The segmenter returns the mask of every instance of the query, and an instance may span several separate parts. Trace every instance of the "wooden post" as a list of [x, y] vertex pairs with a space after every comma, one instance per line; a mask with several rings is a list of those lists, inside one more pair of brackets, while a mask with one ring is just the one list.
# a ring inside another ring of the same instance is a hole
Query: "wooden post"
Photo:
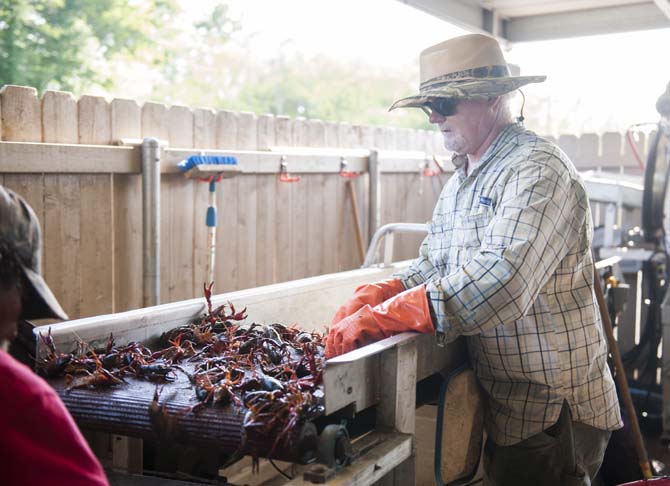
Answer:
[[[378, 408], [377, 427], [394, 429], [399, 432], [413, 435], [415, 431], [416, 415], [417, 341], [413, 341], [408, 344], [398, 346], [383, 352], [381, 360], [381, 374], [380, 399]], [[415, 484], [415, 446], [413, 445], [412, 455], [381, 480], [378, 484], [385, 486], [403, 486]]]

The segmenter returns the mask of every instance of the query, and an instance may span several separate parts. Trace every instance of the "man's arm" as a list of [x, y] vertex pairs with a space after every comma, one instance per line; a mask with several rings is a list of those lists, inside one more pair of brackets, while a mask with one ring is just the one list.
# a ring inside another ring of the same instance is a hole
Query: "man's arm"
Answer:
[[428, 258], [429, 246], [431, 235], [428, 235], [423, 241], [419, 250], [419, 257], [412, 261], [411, 265], [400, 272], [395, 273], [392, 277], [399, 279], [406, 289], [413, 288], [439, 276], [437, 270]]
[[437, 320], [436, 331], [443, 334], [445, 341], [450, 341], [461, 335], [476, 334], [499, 325], [517, 320], [524, 316], [561, 261], [578, 240], [586, 241], [584, 220], [588, 210], [588, 201], [579, 182], [574, 180], [568, 170], [550, 163], [527, 161], [525, 165], [513, 170], [505, 185], [502, 198], [492, 219], [487, 226], [480, 249], [471, 260], [454, 272], [444, 277], [431, 280], [427, 285], [427, 292]]

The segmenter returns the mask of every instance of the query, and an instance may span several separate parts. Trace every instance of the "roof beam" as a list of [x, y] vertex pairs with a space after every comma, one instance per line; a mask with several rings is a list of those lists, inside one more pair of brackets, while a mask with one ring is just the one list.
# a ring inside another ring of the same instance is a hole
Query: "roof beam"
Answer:
[[670, 27], [670, 0], [652, 0], [642, 3], [550, 13], [519, 17], [503, 18], [496, 10], [484, 8], [476, 0], [396, 0], [472, 32], [487, 33], [505, 41], [518, 42], [564, 38]]
[[669, 19], [670, 19], [670, 0], [654, 0], [654, 2], [660, 11]]
[[[665, 16], [653, 2], [648, 3], [625, 5], [568, 12], [512, 18], [505, 22], [503, 34], [510, 42], [519, 42], [573, 37], [670, 27], [669, 18]], [[667, 4], [667, 0], [656, 0], [662, 1]]]
[[502, 22], [494, 11], [485, 9], [475, 2], [464, 0], [397, 0], [401, 2], [423, 11], [433, 16], [473, 32], [486, 33], [499, 37], [502, 32]]

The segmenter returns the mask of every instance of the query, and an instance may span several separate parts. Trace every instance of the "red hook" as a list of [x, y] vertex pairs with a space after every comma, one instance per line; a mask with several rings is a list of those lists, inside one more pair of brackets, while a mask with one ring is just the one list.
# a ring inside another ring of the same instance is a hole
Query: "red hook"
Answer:
[[289, 174], [288, 169], [287, 156], [281, 156], [280, 163], [280, 168], [279, 181], [282, 182], [289, 183], [296, 182], [300, 181], [300, 176], [293, 176]]
[[347, 171], [348, 162], [347, 161], [344, 157], [341, 157], [340, 166], [340, 170], [339, 175], [344, 178], [352, 179], [357, 177], [361, 175], [359, 172]]

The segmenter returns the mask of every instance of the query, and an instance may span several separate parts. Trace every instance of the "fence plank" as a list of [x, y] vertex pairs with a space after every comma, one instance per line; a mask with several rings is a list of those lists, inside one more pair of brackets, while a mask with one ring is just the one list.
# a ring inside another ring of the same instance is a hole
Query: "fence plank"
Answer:
[[[238, 289], [239, 273], [239, 264], [237, 256], [237, 239], [234, 235], [236, 231], [238, 207], [237, 194], [239, 177], [224, 179], [219, 184], [220, 188], [217, 192], [218, 221], [220, 225], [217, 235], [217, 264], [215, 270], [216, 291], [230, 291]], [[222, 110], [217, 113], [216, 140], [216, 146], [220, 149], [237, 149], [238, 113], [231, 111]]]
[[602, 164], [599, 157], [599, 139], [598, 135], [591, 133], [586, 133], [581, 135], [577, 142], [577, 151], [576, 160], [572, 160], [574, 164], [582, 170], [594, 169], [601, 166]]
[[[300, 182], [290, 183], [292, 193], [292, 203], [289, 215], [292, 220], [292, 243], [293, 265], [291, 279], [299, 279], [309, 276], [309, 246], [313, 244], [313, 237], [310, 232], [309, 209], [311, 205], [310, 196], [310, 186], [316, 183], [319, 174], [302, 174]], [[309, 135], [308, 127], [304, 119], [291, 120], [291, 145], [295, 146], [301, 143], [306, 143]]]
[[[256, 286], [256, 261], [257, 251], [256, 230], [257, 200], [256, 175], [251, 175], [237, 176], [237, 200], [238, 206], [236, 231], [239, 272], [238, 288], [250, 288]], [[238, 120], [237, 143], [238, 149], [247, 150], [256, 150], [258, 132], [256, 115], [252, 113], [240, 113]]]
[[558, 141], [558, 145], [566, 154], [573, 162], [578, 169], [580, 168], [577, 162], [578, 156], [578, 140], [576, 136], [572, 135], [561, 135]]
[[40, 102], [37, 96], [37, 90], [33, 88], [9, 85], [0, 88], [0, 105], [2, 105], [2, 112], [3, 140], [26, 142], [42, 142], [41, 116], [41, 109]]
[[[80, 278], [83, 261], [80, 248], [81, 240], [81, 227], [80, 223], [81, 213], [80, 178], [73, 176], [55, 176], [44, 177], [44, 210], [45, 214], [44, 229], [46, 247], [45, 262], [45, 272], [47, 281], [56, 283], [54, 291], [58, 300], [71, 319], [81, 317], [81, 282]], [[90, 272], [91, 268], [98, 270], [97, 265], [85, 269]]]
[[[162, 211], [168, 211], [168, 226], [162, 228], [162, 232], [171, 236], [164, 241], [168, 246], [170, 275], [168, 289], [169, 301], [173, 302], [193, 297], [194, 282], [193, 273], [193, 265], [194, 243], [193, 239], [194, 211], [194, 183], [179, 174], [164, 178], [163, 183], [169, 186], [170, 198], [166, 205], [162, 205]], [[168, 140], [170, 147], [193, 148], [194, 132], [193, 112], [187, 107], [181, 106], [171, 106], [168, 112]]]
[[[32, 88], [6, 86], [0, 90], [1, 121], [4, 128], [2, 140], [11, 141], [28, 141], [37, 142], [42, 141], [41, 122], [41, 107], [37, 97], [37, 92]], [[61, 294], [59, 287], [52, 276], [46, 273], [46, 253], [47, 244], [45, 231], [44, 198], [44, 177], [40, 174], [6, 174], [3, 179], [3, 184], [23, 197], [33, 209], [41, 223], [43, 239], [42, 254], [42, 270], [45, 278], [58, 298]]]
[[[256, 175], [256, 285], [266, 285], [277, 281], [276, 269], [277, 247], [277, 236], [278, 232], [275, 208], [277, 177], [273, 175]], [[260, 115], [257, 121], [257, 150], [265, 150], [275, 145], [275, 132], [274, 115]]]
[[[112, 223], [113, 219], [113, 187], [112, 174], [86, 174], [78, 176], [79, 182], [80, 232], [81, 236], [79, 262], [80, 300], [81, 317], [114, 312], [114, 255], [116, 235]], [[111, 107], [102, 97], [82, 96], [78, 104], [78, 141], [83, 144], [109, 144], [112, 138], [111, 125]]]
[[78, 113], [76, 100], [72, 93], [59, 91], [46, 91], [43, 96], [42, 101], [42, 119], [43, 141], [49, 143], [67, 143], [74, 144], [78, 143]]
[[[142, 270], [143, 266], [142, 243], [142, 194], [141, 175], [133, 174], [114, 174], [113, 179], [113, 193], [114, 207], [113, 216], [115, 232], [114, 243], [115, 312], [141, 308], [143, 301]], [[117, 140], [124, 138], [142, 138], [142, 112], [135, 100], [115, 99], [111, 102], [110, 139]]]
[[622, 164], [622, 139], [621, 134], [614, 132], [605, 132], [601, 138], [601, 159], [604, 166], [615, 167], [620, 167]]
[[[206, 216], [209, 194], [209, 184], [190, 179], [189, 181], [193, 185], [194, 197], [194, 204], [193, 225], [192, 229], [194, 249], [193, 262], [193, 296], [202, 296], [202, 286], [208, 279], [206, 271], [209, 257], [208, 240], [208, 228], [206, 224]], [[205, 108], [197, 108], [193, 110], [194, 130], [194, 148], [211, 149], [216, 146], [216, 114], [213, 110]], [[215, 261], [217, 256], [215, 253]]]
[[[293, 259], [293, 238], [294, 234], [292, 213], [293, 203], [293, 188], [294, 184], [277, 182], [276, 187], [277, 192], [275, 210], [277, 249], [276, 269], [277, 279], [280, 282], [292, 279]], [[275, 119], [275, 142], [277, 146], [290, 146], [292, 143], [292, 121], [289, 117], [283, 116], [277, 116]]]

